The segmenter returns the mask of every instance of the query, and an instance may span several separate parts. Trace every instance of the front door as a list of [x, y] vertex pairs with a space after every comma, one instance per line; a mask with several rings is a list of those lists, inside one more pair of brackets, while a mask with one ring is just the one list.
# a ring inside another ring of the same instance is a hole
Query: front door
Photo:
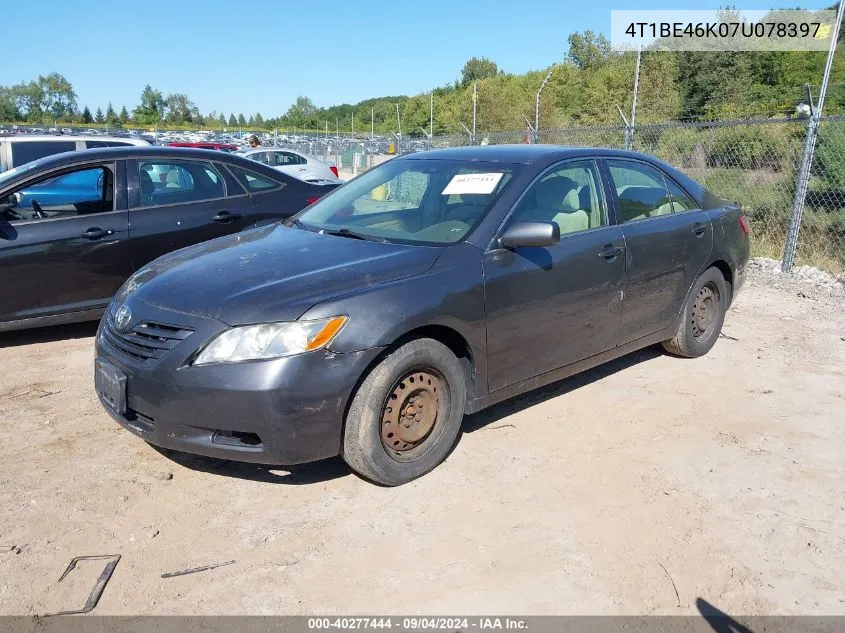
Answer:
[[560, 244], [546, 248], [490, 249], [483, 257], [487, 327], [488, 389], [493, 391], [614, 348], [617, 344], [622, 303], [621, 297], [625, 279], [624, 259], [624, 240], [618, 227], [608, 225], [607, 212], [597, 165], [591, 160], [560, 163], [549, 169], [529, 187], [502, 229], [520, 221], [544, 221], [558, 223], [561, 235]]
[[0, 194], [0, 323], [63, 313], [104, 308], [131, 271], [125, 196], [114, 195], [125, 184], [116, 181], [116, 169], [113, 163], [87, 165], [39, 177]]

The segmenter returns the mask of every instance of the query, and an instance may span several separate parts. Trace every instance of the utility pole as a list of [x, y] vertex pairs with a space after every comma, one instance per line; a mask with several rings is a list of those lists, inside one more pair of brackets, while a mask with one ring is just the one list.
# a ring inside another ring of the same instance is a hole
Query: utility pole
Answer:
[[539, 123], [540, 101], [542, 92], [551, 77], [555, 65], [553, 64], [550, 68], [541, 85], [536, 95], [535, 102], [535, 118], [533, 134], [535, 143], [539, 142]]
[[431, 139], [433, 135], [433, 93], [434, 92], [430, 93], [430, 122], [429, 139]]
[[477, 105], [477, 80], [473, 86], [473, 107], [472, 130], [472, 135], [473, 143], [474, 145], [476, 134]]
[[638, 87], [640, 74], [641, 60], [641, 47], [638, 47], [637, 52], [635, 73], [630, 122], [627, 141], [626, 145], [628, 150], [633, 150], [634, 133], [636, 118], [636, 113], [638, 94]]
[[371, 141], [374, 140], [374, 108], [375, 107], [371, 108]]
[[355, 137], [354, 126], [354, 111], [353, 109], [351, 116], [351, 117], [352, 137], [354, 138]]
[[399, 105], [400, 104], [396, 103], [396, 110], [398, 130], [397, 143], [397, 154], [401, 154], [401, 141], [402, 137], [401, 126], [401, 121], [400, 116]]
[[808, 189], [811, 169], [821, 116], [839, 36], [845, 8], [845, 0], [840, 0], [838, 7], [837, 16], [834, 30], [831, 37], [831, 41], [821, 86], [817, 107], [812, 108], [810, 119], [808, 123], [804, 149], [798, 177], [792, 211], [782, 263], [782, 272], [791, 273], [795, 260], [806, 195]]

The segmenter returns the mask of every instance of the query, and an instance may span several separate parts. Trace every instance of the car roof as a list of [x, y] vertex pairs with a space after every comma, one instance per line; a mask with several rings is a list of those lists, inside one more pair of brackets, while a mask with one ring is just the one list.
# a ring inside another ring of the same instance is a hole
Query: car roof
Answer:
[[479, 145], [422, 151], [399, 157], [404, 160], [430, 159], [437, 160], [460, 160], [530, 164], [542, 158], [552, 158], [563, 159], [572, 157], [595, 156], [645, 159], [655, 163], [655, 158], [638, 152], [607, 148], [587, 147], [577, 147], [553, 145], [531, 144], [504, 144], [502, 145]]
[[[62, 152], [39, 159], [37, 169], [41, 171], [74, 166], [78, 164], [106, 160], [141, 158], [164, 158], [188, 160], [203, 160], [215, 162], [240, 163], [246, 169], [278, 176], [277, 170], [263, 164], [233, 153], [209, 149], [146, 145], [148, 146], [132, 146], [97, 148]], [[29, 178], [33, 172], [25, 171], [19, 174], [19, 178]], [[18, 179], [18, 175], [4, 184], [4, 187]]]
[[106, 141], [111, 142], [120, 142], [138, 145], [148, 146], [149, 142], [145, 140], [130, 137], [97, 135], [56, 135], [34, 134], [3, 134], [2, 137], [17, 142], [66, 142], [89, 141], [102, 142]]

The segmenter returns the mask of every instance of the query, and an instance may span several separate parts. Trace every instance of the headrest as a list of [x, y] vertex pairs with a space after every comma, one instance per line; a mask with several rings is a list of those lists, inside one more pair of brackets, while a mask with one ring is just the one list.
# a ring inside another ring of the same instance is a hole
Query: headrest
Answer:
[[148, 196], [154, 193], [154, 185], [152, 179], [147, 171], [142, 169], [140, 172], [140, 187], [142, 196]]
[[[570, 209], [578, 209], [577, 184], [572, 179], [562, 176], [556, 176], [539, 182], [536, 186], [535, 191], [536, 202], [538, 207], [557, 210]], [[574, 196], [573, 200], [569, 199]]]

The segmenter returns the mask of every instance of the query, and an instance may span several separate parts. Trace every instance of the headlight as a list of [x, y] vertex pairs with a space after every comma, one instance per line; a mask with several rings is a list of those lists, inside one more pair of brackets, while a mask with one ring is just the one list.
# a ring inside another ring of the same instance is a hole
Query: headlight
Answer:
[[331, 318], [318, 320], [263, 324], [237, 327], [225, 331], [213, 338], [201, 351], [192, 364], [201, 365], [213, 363], [227, 363], [289, 356], [319, 349], [328, 345], [349, 319], [345, 316], [337, 316]]

